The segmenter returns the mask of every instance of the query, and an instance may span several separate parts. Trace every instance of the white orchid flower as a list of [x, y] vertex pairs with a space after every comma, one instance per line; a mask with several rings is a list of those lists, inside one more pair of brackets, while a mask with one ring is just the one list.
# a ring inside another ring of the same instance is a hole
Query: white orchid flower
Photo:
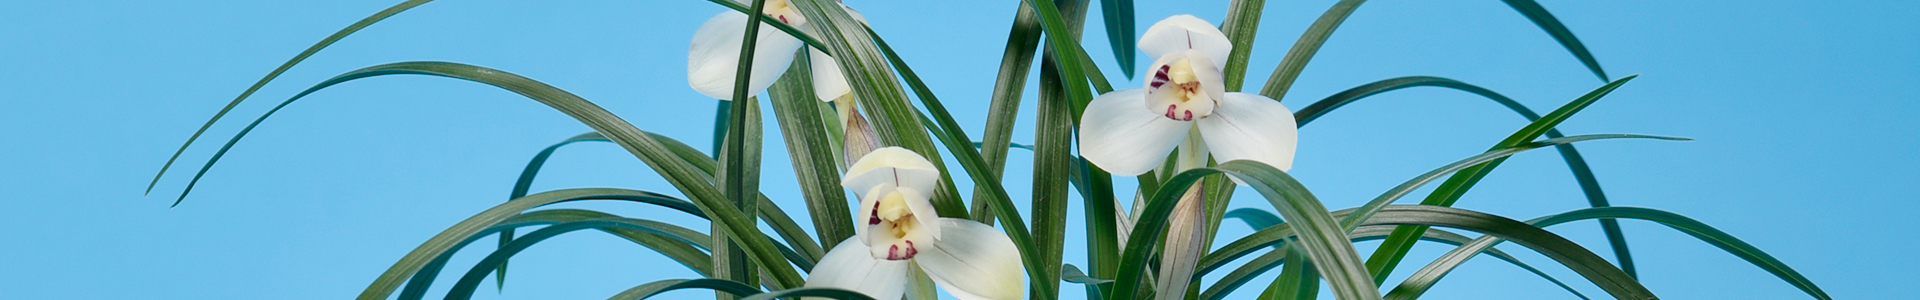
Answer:
[[1271, 98], [1251, 93], [1225, 92], [1222, 71], [1233, 45], [1229, 39], [1212, 24], [1191, 15], [1176, 15], [1155, 23], [1139, 38], [1138, 47], [1156, 60], [1150, 67], [1152, 74], [1144, 88], [1114, 91], [1096, 97], [1085, 109], [1080, 130], [1081, 156], [1116, 175], [1138, 175], [1156, 169], [1176, 145], [1182, 148], [1181, 170], [1204, 164], [1207, 152], [1222, 162], [1241, 159], [1258, 161], [1282, 170], [1290, 169], [1297, 141], [1297, 129], [1291, 110]]
[[[747, 18], [746, 14], [728, 9], [710, 18], [696, 30], [691, 43], [688, 59], [688, 82], [696, 91], [716, 99], [731, 100]], [[748, 84], [748, 96], [756, 95], [768, 88], [791, 65], [796, 50], [805, 46], [804, 42], [771, 25], [763, 24], [758, 33]], [[818, 49], [810, 49], [810, 62], [816, 96], [825, 101], [831, 101], [851, 93], [849, 86], [834, 59]], [[767, 0], [763, 12], [771, 18], [807, 31], [806, 20], [787, 0]], [[856, 11], [841, 5], [855, 19], [865, 24], [865, 18]]]
[[856, 236], [840, 243], [826, 254], [811, 272], [805, 286], [842, 288], [859, 292], [876, 299], [901, 299], [913, 274], [909, 273], [909, 263], [917, 263], [935, 283], [959, 299], [1018, 299], [1024, 296], [1024, 270], [1018, 250], [1009, 238], [993, 227], [967, 219], [938, 217], [927, 197], [939, 186], [940, 174], [933, 164], [920, 155], [900, 147], [886, 147], [872, 151], [850, 167], [842, 185], [857, 192], [861, 200], [856, 219]]

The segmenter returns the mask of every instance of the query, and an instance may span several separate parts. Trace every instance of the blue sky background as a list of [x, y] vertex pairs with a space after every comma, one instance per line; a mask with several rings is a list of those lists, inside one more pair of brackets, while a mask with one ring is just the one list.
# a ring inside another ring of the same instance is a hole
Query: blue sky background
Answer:
[[[323, 36], [398, 1], [263, 2], [259, 1], [8, 1], [0, 7], [0, 192], [7, 205], [0, 217], [10, 242], [0, 249], [0, 290], [20, 299], [70, 298], [333, 299], [352, 297], [407, 251], [455, 222], [505, 200], [519, 169], [542, 147], [590, 129], [530, 100], [482, 84], [420, 76], [387, 76], [334, 86], [286, 108], [237, 145], [178, 208], [167, 208], [201, 162], [244, 123], [312, 83], [355, 68], [396, 61], [441, 60], [488, 66], [538, 79], [596, 102], [638, 126], [699, 146], [708, 145], [713, 102], [685, 87], [685, 50], [693, 28], [722, 8], [703, 1], [450, 1], [420, 6], [351, 36], [289, 71], [212, 128], [148, 197], [141, 194], [154, 172], [194, 129], [260, 76]], [[1658, 208], [1689, 215], [1744, 239], [1794, 267], [1839, 299], [1893, 298], [1912, 279], [1916, 204], [1907, 189], [1920, 165], [1908, 152], [1920, 146], [1910, 114], [1920, 113], [1920, 4], [1903, 1], [1541, 1], [1588, 46], [1611, 76], [1642, 75], [1559, 127], [1568, 134], [1639, 133], [1693, 137], [1692, 143], [1616, 139], [1579, 145], [1614, 204]], [[1528, 20], [1497, 1], [1375, 1], [1352, 15], [1315, 58], [1283, 102], [1296, 109], [1332, 93], [1377, 80], [1406, 75], [1443, 76], [1487, 87], [1544, 112], [1603, 84]], [[1448, 89], [1416, 88], [1385, 93], [1341, 109], [1303, 128], [1294, 174], [1331, 208], [1352, 207], [1425, 170], [1479, 153], [1526, 122], [1487, 100]], [[848, 0], [926, 79], [971, 135], [979, 134], [998, 59], [1017, 1], [928, 2]], [[607, 235], [583, 231], [549, 240], [517, 256], [505, 290], [480, 292], [478, 298], [600, 298], [648, 281], [695, 276], [662, 256]], [[1623, 221], [1645, 285], [1668, 299], [1804, 299], [1799, 291], [1733, 256], [1655, 223]], [[1542, 150], [1515, 156], [1456, 205], [1522, 219], [1583, 207], [1586, 201], [1558, 155]], [[672, 188], [617, 145], [589, 143], [559, 150], [533, 189], [609, 186], [671, 192]], [[1573, 298], [1548, 283], [1500, 261], [1480, 258], [1443, 280], [1428, 298]], [[1246, 87], [1255, 91], [1304, 28], [1334, 1], [1268, 2]], [[774, 138], [766, 146], [763, 190], [798, 218], [805, 215], [781, 142]], [[1138, 30], [1168, 15], [1187, 13], [1218, 23], [1226, 1], [1139, 1]], [[638, 205], [609, 203], [573, 205], [705, 228], [697, 219]], [[1095, 9], [1084, 44], [1111, 78], [1120, 78]], [[1598, 298], [1605, 294], [1544, 257], [1510, 245], [1502, 247]], [[1016, 199], [1029, 194], [1030, 154], [1015, 151], [1005, 180]], [[1605, 253], [1598, 226], [1586, 221], [1551, 228]], [[1397, 273], [1402, 276], [1450, 247], [1422, 244]], [[456, 256], [448, 275], [462, 272], [492, 247], [480, 244]], [[1243, 190], [1234, 207], [1267, 207], [1256, 194]], [[1246, 226], [1228, 222], [1222, 236], [1246, 234]], [[671, 298], [711, 297], [706, 291], [668, 293]], [[1022, 125], [1013, 140], [1032, 141], [1032, 127]], [[1083, 264], [1083, 251], [1070, 246], [1068, 261]], [[1234, 295], [1251, 298], [1257, 286]]]

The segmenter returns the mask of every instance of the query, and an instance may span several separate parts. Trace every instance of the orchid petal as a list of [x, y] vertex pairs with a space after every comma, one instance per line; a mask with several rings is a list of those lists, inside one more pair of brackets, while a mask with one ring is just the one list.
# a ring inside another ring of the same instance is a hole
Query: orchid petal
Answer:
[[821, 51], [810, 47], [809, 53], [813, 87], [817, 97], [823, 101], [832, 101], [850, 93], [851, 89], [848, 81], [840, 69], [835, 59]]
[[1080, 130], [1080, 155], [1107, 171], [1117, 175], [1137, 175], [1145, 173], [1159, 166], [1166, 156], [1187, 133], [1191, 122], [1176, 121], [1142, 108], [1141, 104], [1146, 98], [1145, 89], [1130, 89], [1106, 93], [1092, 100], [1083, 114]]
[[1150, 57], [1159, 57], [1191, 49], [1198, 50], [1210, 58], [1216, 69], [1225, 69], [1225, 61], [1233, 47], [1232, 42], [1217, 28], [1212, 24], [1195, 16], [1183, 14], [1169, 17], [1158, 22], [1148, 28], [1137, 43], [1138, 47]]
[[1297, 125], [1291, 111], [1279, 102], [1261, 95], [1235, 92], [1227, 94], [1222, 100], [1220, 106], [1211, 117], [1199, 120], [1197, 125], [1201, 134], [1205, 136], [1204, 140], [1217, 161], [1252, 160], [1261, 162], [1283, 171], [1291, 169], [1297, 143]]
[[998, 229], [966, 219], [940, 218], [939, 222], [948, 237], [924, 249], [914, 259], [938, 285], [959, 299], [1019, 299], [1024, 296], [1025, 286], [1024, 270], [1020, 254], [1013, 242]]
[[903, 187], [895, 190], [902, 193], [910, 211], [915, 217], [920, 226], [920, 230], [934, 239], [937, 240], [941, 238], [941, 233], [940, 228], [937, 223], [938, 216], [937, 212], [931, 203], [928, 195], [917, 190]]
[[805, 287], [831, 287], [856, 291], [875, 299], [900, 299], [904, 294], [908, 275], [907, 270], [908, 260], [893, 261], [872, 258], [866, 251], [866, 246], [851, 238], [840, 243], [821, 258], [808, 276]]
[[890, 183], [883, 183], [875, 186], [860, 194], [860, 206], [856, 208], [856, 215], [853, 217], [856, 224], [855, 228], [856, 232], [855, 237], [859, 239], [862, 243], [872, 244], [873, 242], [868, 233], [870, 227], [878, 226], [878, 224], [871, 221], [876, 213], [879, 201], [886, 196], [888, 192], [897, 188]]
[[[851, 93], [849, 82], [840, 68], [836, 59], [819, 49], [809, 47], [809, 55], [814, 88], [817, 97], [823, 101], [833, 101]], [[843, 4], [839, 4], [849, 15], [862, 24], [867, 24], [867, 21], [862, 14]], [[812, 31], [809, 26], [808, 31], [811, 35]]]
[[932, 163], [918, 153], [899, 147], [884, 147], [870, 152], [848, 167], [848, 171], [842, 182], [842, 186], [857, 191], [865, 191], [884, 183], [890, 183], [898, 187], [914, 189], [916, 191], [934, 191], [940, 182], [940, 172]]
[[[733, 93], [747, 15], [729, 10], [716, 15], [705, 22], [697, 29], [691, 43], [688, 59], [688, 78], [690, 86], [700, 93], [720, 100], [731, 100]], [[770, 25], [762, 24], [758, 34], [748, 85], [748, 96], [756, 95], [768, 88], [791, 64], [794, 52], [803, 45], [801, 41]]]
[[1199, 81], [1201, 88], [1208, 97], [1217, 101], [1224, 97], [1225, 89], [1225, 83], [1221, 66], [1224, 61], [1224, 57], [1208, 57], [1199, 50], [1190, 50], [1186, 52], [1195, 75]]

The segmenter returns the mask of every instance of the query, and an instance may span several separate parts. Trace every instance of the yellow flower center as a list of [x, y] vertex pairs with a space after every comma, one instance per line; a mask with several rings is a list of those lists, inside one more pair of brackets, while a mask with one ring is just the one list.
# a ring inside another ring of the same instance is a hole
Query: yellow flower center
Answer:
[[889, 260], [903, 260], [913, 258], [918, 252], [915, 241], [920, 239], [922, 243], [928, 242], [926, 233], [922, 232], [921, 225], [910, 208], [904, 195], [898, 191], [891, 191], [878, 201], [869, 216], [868, 221], [869, 226], [878, 226], [877, 231], [869, 230], [868, 235], [879, 234], [872, 237], [877, 242], [875, 250], [875, 257], [882, 257]]

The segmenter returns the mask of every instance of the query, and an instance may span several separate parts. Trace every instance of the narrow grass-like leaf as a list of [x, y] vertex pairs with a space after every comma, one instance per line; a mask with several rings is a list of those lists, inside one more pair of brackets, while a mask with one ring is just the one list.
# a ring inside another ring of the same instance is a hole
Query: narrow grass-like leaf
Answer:
[[[711, 239], [708, 235], [679, 226], [650, 220], [625, 218], [600, 212], [572, 209], [557, 209], [530, 212], [508, 219], [474, 236], [445, 252], [411, 277], [398, 299], [407, 300], [422, 299], [428, 288], [452, 255], [471, 242], [492, 232], [520, 227], [555, 224], [593, 219], [603, 219], [627, 224], [619, 226], [597, 228], [601, 231], [625, 238], [662, 254], [703, 275], [710, 274], [712, 266], [707, 250]], [[647, 228], [634, 230], [635, 226]], [[535, 243], [540, 242], [536, 240], [523, 243]], [[475, 269], [484, 267], [476, 264]]]
[[1104, 284], [1113, 282], [1113, 280], [1093, 277], [1088, 275], [1072, 264], [1063, 264], [1062, 281], [1081, 284], [1090, 285]]
[[[840, 186], [841, 174], [833, 162], [840, 160], [834, 152], [824, 124], [828, 123], [816, 111], [816, 97], [812, 88], [809, 59], [795, 59], [787, 74], [769, 90], [770, 100], [791, 160], [795, 174], [808, 208], [814, 228], [823, 249], [829, 249], [854, 234], [853, 225], [845, 193]], [[811, 52], [803, 49], [799, 53]]]
[[386, 298], [408, 278], [443, 253], [471, 240], [485, 230], [528, 209], [555, 203], [574, 201], [599, 199], [641, 201], [656, 201], [660, 199], [672, 199], [655, 193], [633, 190], [602, 188], [586, 188], [550, 191], [527, 196], [498, 205], [459, 222], [431, 238], [404, 256], [370, 285], [358, 298], [365, 300]]
[[[1021, 250], [1023, 257], [1034, 250], [1032, 238], [1027, 231], [1024, 223], [1013, 208], [1011, 200], [1000, 180], [998, 175], [986, 169], [988, 165], [980, 156], [979, 152], [965, 139], [966, 134], [947, 112], [944, 106], [902, 60], [885, 44], [884, 40], [876, 39], [876, 43], [898, 69], [905, 80], [915, 91], [922, 101], [934, 114], [930, 117], [925, 114], [917, 114], [922, 123], [959, 161], [963, 168], [974, 181], [977, 191], [987, 191], [986, 200], [993, 204], [1007, 226], [1004, 230]], [[1034, 272], [1042, 271], [1037, 260], [1023, 259], [1032, 281], [1038, 281], [1051, 276], [1040, 276]], [[948, 176], [942, 179], [950, 180], [952, 176]]]
[[715, 121], [713, 126], [710, 152], [717, 159], [722, 150], [729, 126], [731, 121], [732, 101], [721, 100], [716, 102], [715, 117]]
[[[1286, 257], [1294, 257], [1288, 240], [1294, 236], [1290, 226], [1276, 224], [1275, 226], [1263, 228], [1222, 249], [1257, 249], [1271, 244], [1275, 248], [1223, 276], [1221, 280], [1208, 288], [1199, 299], [1218, 300], [1237, 289], [1248, 281], [1281, 264]], [[1489, 247], [1469, 254], [1486, 254], [1526, 270], [1583, 299], [1587, 297], [1558, 279], [1500, 250]], [[1351, 237], [1354, 242], [1378, 240], [1387, 236], [1395, 227], [1391, 225], [1363, 225], [1353, 230]], [[1420, 241], [1435, 242], [1458, 246], [1470, 243], [1473, 239], [1454, 233], [1433, 228], [1422, 235]], [[1302, 279], [1290, 282], [1276, 278], [1275, 285], [1298, 285], [1296, 291], [1306, 291], [1305, 284], [1310, 283], [1317, 289], [1317, 273], [1313, 282], [1305, 282], [1306, 273], [1301, 273]], [[1332, 212], [1335, 217], [1348, 215], [1352, 209]], [[1272, 286], [1262, 295], [1278, 294]], [[1262, 296], [1261, 299], [1275, 299], [1268, 296]], [[1197, 278], [1206, 273], [1196, 273]], [[1229, 252], [1238, 253], [1243, 251], [1234, 250]], [[1309, 293], [1296, 293], [1302, 296]], [[1233, 254], [1237, 257], [1245, 254]]]
[[1614, 267], [1611, 263], [1573, 242], [1530, 224], [1490, 214], [1442, 206], [1420, 205], [1397, 205], [1390, 206], [1368, 219], [1368, 223], [1450, 227], [1484, 233], [1491, 236], [1507, 239], [1536, 251], [1558, 262], [1584, 277], [1618, 299], [1658, 299], [1631, 276]]
[[[442, 62], [402, 62], [364, 68], [334, 77], [296, 95], [294, 99], [332, 85], [361, 78], [385, 75], [412, 74], [448, 77], [484, 83], [512, 91], [533, 99], [571, 116], [606, 136], [646, 163], [671, 183], [718, 223], [727, 224], [727, 232], [734, 235], [734, 241], [745, 245], [757, 261], [776, 262], [783, 260], [776, 247], [748, 223], [751, 216], [723, 203], [725, 198], [710, 182], [701, 178], [692, 166], [672, 154], [662, 143], [601, 108], [577, 96], [546, 84], [507, 72], [463, 64]], [[779, 283], [786, 286], [799, 286], [803, 281], [795, 270], [786, 264], [773, 264], [772, 273]], [[369, 288], [373, 294], [386, 294], [392, 289]], [[275, 109], [285, 108], [291, 99]]]
[[[885, 57], [874, 45], [874, 35], [861, 23], [853, 19], [837, 2], [817, 0], [801, 0], [790, 2], [809, 20], [808, 24], [826, 44], [824, 50], [835, 58], [860, 104], [864, 108], [884, 146], [899, 146], [916, 152], [944, 170], [944, 166], [931, 138], [920, 125], [904, 91], [890, 69]], [[967, 218], [966, 207], [958, 198], [958, 190], [946, 180], [939, 192], [932, 194], [932, 200], [941, 217]]]
[[750, 16], [757, 16], [762, 24], [772, 26], [800, 40], [804, 43], [811, 47], [821, 49], [827, 49], [826, 44], [818, 40], [804, 31], [768, 15], [754, 13], [755, 9], [749, 6], [739, 3], [734, 0], [710, 0], [708, 1], [734, 10]]
[[[1042, 27], [1048, 38], [1049, 50], [1058, 55], [1076, 55], [1072, 53], [1083, 53], [1078, 44], [1079, 30], [1078, 21], [1082, 18], [1066, 19], [1061, 9], [1052, 1], [1022, 0], [1025, 5], [1034, 7], [1037, 14], [1040, 18]], [[1085, 82], [1087, 76], [1081, 59], [1075, 59], [1070, 56], [1064, 56], [1068, 59], [1049, 59], [1060, 66], [1050, 72], [1060, 77], [1061, 81], [1069, 84], [1061, 84], [1065, 89], [1065, 95], [1074, 103], [1073, 107], [1077, 107], [1070, 116], [1076, 123], [1087, 102], [1092, 98]], [[1079, 8], [1081, 13], [1073, 15], [1084, 15], [1084, 3]], [[1070, 21], [1076, 23], [1072, 26], [1067, 25]]]
[[[1310, 261], [1296, 261], [1285, 265], [1271, 287], [1272, 292], [1270, 299], [1286, 299], [1309, 300], [1317, 298], [1320, 277]], [[1304, 255], [1299, 249], [1292, 247], [1285, 247], [1285, 251], [1291, 256], [1300, 257]]]
[[[1031, 6], [1019, 5], [1013, 21], [988, 105], [985, 128], [979, 145], [981, 157], [988, 167], [986, 171], [996, 177], [1002, 176], [1013, 127], [1019, 113], [1021, 98], [1028, 73], [1031, 68], [1041, 33], [1039, 22]], [[990, 200], [986, 199], [990, 194], [989, 187], [976, 185], [971, 213], [974, 220], [993, 225], [994, 214], [989, 209]]]
[[[715, 128], [716, 135], [724, 135], [724, 141], [716, 150], [715, 155], [723, 169], [714, 173], [722, 192], [734, 206], [742, 211], [756, 211], [754, 195], [758, 192], [760, 149], [760, 119], [757, 112], [759, 106], [754, 96], [749, 94], [749, 85], [762, 18], [747, 18], [740, 50], [738, 54], [732, 100], [739, 103], [732, 103], [725, 128]], [[714, 272], [710, 277], [748, 283], [756, 283], [758, 274], [744, 251], [737, 245], [730, 243], [724, 227], [729, 225], [713, 222], [713, 252]], [[766, 6], [766, 0], [753, 0], [746, 16], [761, 16]], [[716, 293], [717, 299], [732, 300], [731, 295]], [[755, 218], [747, 218], [746, 226], [755, 226]]]
[[1223, 72], [1225, 91], [1232, 92], [1240, 91], [1244, 83], [1249, 57], [1252, 52], [1258, 27], [1263, 11], [1265, 0], [1233, 0], [1229, 4], [1226, 15], [1220, 26], [1223, 33], [1232, 41], [1233, 47], [1226, 62], [1226, 67]]
[[[775, 233], [807, 261], [800, 265], [808, 265], [825, 253], [817, 242], [813, 241], [801, 227], [774, 201], [763, 193], [758, 195], [757, 216], [767, 221], [767, 225], [773, 228]], [[698, 170], [694, 175], [710, 183], [714, 182], [713, 172], [718, 172], [718, 162], [704, 153], [675, 139], [650, 132], [641, 131], [648, 136], [653, 138], [678, 158]]]
[[1307, 64], [1339, 25], [1366, 0], [1343, 0], [1335, 4], [1314, 21], [1283, 57], [1281, 61], [1262, 88], [1259, 94], [1277, 100], [1281, 100]]
[[1581, 42], [1562, 24], [1543, 7], [1534, 1], [1530, 0], [1502, 0], [1507, 4], [1545, 31], [1577, 58], [1601, 80], [1605, 82], [1609, 80], [1596, 59], [1592, 56]]
[[1102, 0], [1103, 19], [1106, 26], [1106, 30], [1117, 64], [1124, 75], [1130, 79], [1134, 75], [1135, 54], [1135, 22], [1133, 0]]
[[[1604, 85], [1575, 99], [1515, 132], [1492, 147], [1489, 151], [1520, 145], [1539, 137], [1576, 113], [1587, 107], [1637, 75], [1630, 75]], [[1385, 279], [1405, 256], [1412, 246], [1411, 240], [1419, 235], [1426, 227], [1411, 226], [1399, 229], [1381, 244], [1368, 260], [1367, 267], [1372, 272], [1376, 284], [1383, 283]], [[1448, 206], [1452, 205], [1476, 183], [1505, 160], [1501, 158], [1462, 170], [1449, 178], [1434, 190], [1422, 203], [1427, 205]]]
[[[156, 174], [146, 189], [144, 193], [150, 193], [159, 180], [186, 149], [217, 121], [246, 98], [287, 70], [315, 53], [337, 41], [372, 24], [411, 8], [432, 1], [430, 0], [410, 0], [395, 5], [362, 19], [338, 31], [316, 43], [287, 61], [256, 82], [215, 114], [200, 128], [185, 141]], [[176, 200], [172, 205], [176, 207], [183, 198]]]
[[1054, 281], [1060, 274], [1060, 264], [1066, 250], [1066, 228], [1068, 208], [1068, 178], [1072, 166], [1068, 159], [1073, 145], [1073, 121], [1075, 114], [1071, 108], [1076, 99], [1087, 95], [1087, 82], [1081, 70], [1081, 57], [1071, 46], [1077, 46], [1081, 21], [1087, 12], [1087, 2], [1083, 0], [1067, 0], [1055, 9], [1053, 0], [1028, 0], [1044, 5], [1037, 8], [1048, 37], [1046, 56], [1041, 64], [1041, 86], [1039, 90], [1039, 102], [1035, 102], [1035, 119], [1033, 127], [1033, 184], [1031, 202], [1033, 225], [1033, 238], [1042, 269], [1040, 278], [1034, 280], [1030, 291], [1034, 298], [1056, 298], [1060, 292], [1060, 281]]
[[[676, 225], [641, 219], [621, 219], [634, 225], [651, 227], [657, 230], [637, 230], [625, 228], [603, 228], [602, 231], [624, 238], [660, 253], [703, 275], [711, 273], [712, 265], [707, 250], [711, 239], [708, 235]], [[619, 218], [619, 216], [593, 211], [573, 209], [556, 209], [529, 212], [512, 217], [473, 235], [441, 253], [409, 278], [398, 299], [405, 300], [423, 299], [428, 289], [453, 255], [470, 243], [495, 232], [504, 232], [520, 227], [543, 225], [599, 218]], [[656, 204], [662, 202], [686, 202], [663, 195], [656, 195], [641, 202]]]
[[[1417, 86], [1431, 86], [1455, 89], [1479, 95], [1494, 101], [1524, 117], [1530, 122], [1538, 120], [1540, 116], [1518, 102], [1485, 88], [1450, 79], [1425, 76], [1408, 76], [1377, 81], [1342, 91], [1314, 103], [1296, 112], [1296, 119], [1302, 128], [1308, 123], [1342, 106], [1379, 93]], [[1589, 202], [1589, 207], [1605, 207], [1610, 205], [1595, 176], [1582, 156], [1572, 144], [1562, 144], [1555, 146], [1569, 167]], [[1625, 272], [1635, 275], [1635, 268], [1622, 231], [1617, 221], [1610, 219], [1602, 219], [1600, 224], [1615, 254], [1616, 260]], [[1548, 129], [1545, 134], [1548, 139], [1565, 137], [1556, 129]]]
[[[1223, 278], [1207, 288], [1196, 299], [1216, 300], [1221, 299], [1255, 277], [1281, 265], [1286, 257], [1291, 256], [1287, 251], [1269, 251], [1223, 276]], [[1269, 287], [1258, 299], [1271, 299], [1270, 294], [1275, 292], [1273, 287]], [[1279, 243], [1278, 247], [1289, 247]], [[1276, 285], [1282, 283], [1275, 281]], [[1315, 281], [1316, 288], [1319, 283]], [[1199, 273], [1195, 273], [1198, 278]]]
[[630, 288], [609, 298], [617, 300], [635, 300], [648, 298], [661, 293], [674, 290], [693, 288], [707, 289], [744, 296], [760, 293], [758, 289], [748, 285], [733, 281], [717, 279], [701, 278], [703, 279], [671, 279], [651, 282]]
[[741, 299], [744, 300], [757, 300], [790, 299], [796, 298], [803, 299], [811, 299], [814, 297], [821, 297], [845, 300], [874, 300], [874, 299], [858, 292], [844, 289], [821, 287], [802, 287], [790, 289], [760, 293]]
[[[1623, 218], [1652, 221], [1680, 231], [1722, 249], [1771, 273], [1816, 299], [1832, 299], [1827, 294], [1802, 275], [1774, 257], [1733, 236], [1696, 220], [1674, 213], [1655, 209], [1634, 207], [1600, 207], [1582, 209], [1535, 218], [1526, 222], [1537, 227], [1545, 227], [1578, 220]], [[1464, 245], [1442, 256], [1416, 272], [1388, 295], [1392, 299], [1411, 299], [1419, 295], [1468, 258], [1458, 253], [1468, 253], [1491, 247], [1503, 241], [1497, 237], [1482, 237]]]
[[[1332, 33], [1364, 0], [1343, 0], [1335, 5], [1314, 22], [1283, 58], [1260, 93], [1273, 99], [1280, 100], [1296, 79], [1307, 63]], [[1603, 81], [1609, 81], [1604, 73], [1596, 60], [1569, 30], [1541, 6], [1530, 0], [1502, 0], [1545, 31], [1573, 54], [1589, 69]], [[1239, 85], [1230, 83], [1230, 88]]]
[[1235, 218], [1240, 219], [1250, 227], [1256, 230], [1280, 224], [1283, 222], [1279, 217], [1269, 212], [1263, 210], [1252, 208], [1240, 208], [1229, 211], [1225, 214], [1224, 218]]
[[[1322, 205], [1297, 182], [1283, 172], [1261, 163], [1250, 161], [1230, 161], [1214, 167], [1189, 170], [1173, 176], [1166, 184], [1170, 186], [1190, 185], [1207, 175], [1225, 173], [1239, 178], [1267, 198], [1293, 226], [1311, 234], [1301, 234], [1301, 247], [1315, 263], [1318, 272], [1324, 274], [1337, 299], [1378, 299], [1379, 295], [1350, 243], [1346, 233]], [[1130, 299], [1134, 297], [1133, 288], [1143, 273], [1143, 266], [1158, 234], [1166, 228], [1168, 216], [1182, 189], [1162, 189], [1148, 200], [1148, 207], [1141, 215], [1128, 242], [1114, 290], [1114, 299]]]
[[[899, 74], [925, 106], [931, 111], [936, 119], [928, 119], [927, 114], [908, 107], [918, 118], [926, 131], [931, 133], [957, 157], [964, 155], [977, 156], [977, 147], [963, 146], [969, 139], [940, 102], [937, 97], [895, 51], [875, 32], [868, 28], [868, 33], [875, 37], [873, 41], [878, 48], [887, 57], [889, 64], [898, 70]], [[942, 176], [940, 179], [943, 186], [958, 193], [952, 176]], [[965, 204], [958, 202], [958, 198], [955, 194], [953, 206], [945, 208], [965, 213]], [[940, 159], [931, 159], [944, 174], [953, 174]], [[969, 159], [963, 159], [959, 162], [963, 165], [976, 163]], [[963, 169], [979, 169], [979, 166], [964, 166]]]
[[1299, 242], [1296, 246], [1310, 258], [1318, 273], [1323, 274], [1337, 299], [1378, 299], [1380, 295], [1375, 285], [1370, 281], [1356, 250], [1352, 246], [1345, 230], [1306, 188], [1284, 172], [1267, 165], [1255, 161], [1238, 160], [1223, 163], [1215, 167], [1248, 183], [1250, 187], [1262, 194], [1299, 233]]
[[[1023, 260], [1026, 264], [1031, 280], [1050, 280], [1049, 277], [1038, 276], [1034, 273], [1042, 269], [1034, 263], [1038, 261], [1032, 258], [1034, 242], [1025, 225], [1004, 189], [989, 188], [989, 198], [994, 206], [995, 213], [1001, 218], [1005, 220], [1003, 229], [1021, 250]], [[967, 169], [978, 187], [999, 187], [999, 177], [983, 170]], [[961, 165], [966, 168], [983, 167], [987, 165], [972, 149], [964, 151], [953, 150], [954, 155], [964, 161]], [[959, 149], [950, 144], [968, 145], [968, 141], [961, 138], [956, 138], [947, 142], [950, 149]], [[915, 120], [924, 119], [907, 106], [903, 112], [913, 116]], [[937, 99], [925, 102], [931, 105], [937, 105]], [[845, 71], [852, 68], [843, 63], [841, 68]], [[822, 13], [818, 11], [802, 9], [803, 12]], [[918, 82], [917, 76], [912, 78], [909, 83]], [[924, 137], [925, 131], [914, 131]], [[884, 43], [884, 41], [873, 39], [874, 43]], [[863, 94], [862, 104], [868, 104]], [[863, 31], [870, 36], [872, 31]], [[881, 57], [898, 57], [890, 55], [885, 55]], [[900, 70], [907, 72], [912, 72], [904, 68]], [[890, 115], [893, 111], [883, 111]], [[935, 165], [943, 165], [936, 160]], [[950, 217], [965, 217], [963, 215]], [[944, 209], [942, 215], [946, 217]], [[931, 96], [923, 99], [932, 99]], [[957, 129], [959, 126], [950, 126]], [[899, 65], [904, 67], [904, 62]], [[856, 91], [862, 90], [856, 87]], [[870, 107], [873, 105], [862, 105]]]
[[587, 229], [596, 229], [619, 228], [652, 232], [658, 234], [672, 234], [667, 231], [642, 224], [628, 221], [623, 218], [600, 218], [554, 224], [529, 233], [522, 237], [515, 240], [506, 247], [502, 247], [485, 257], [466, 273], [450, 290], [445, 299], [470, 299], [474, 291], [490, 271], [497, 267], [499, 263], [541, 241], [564, 233]]

